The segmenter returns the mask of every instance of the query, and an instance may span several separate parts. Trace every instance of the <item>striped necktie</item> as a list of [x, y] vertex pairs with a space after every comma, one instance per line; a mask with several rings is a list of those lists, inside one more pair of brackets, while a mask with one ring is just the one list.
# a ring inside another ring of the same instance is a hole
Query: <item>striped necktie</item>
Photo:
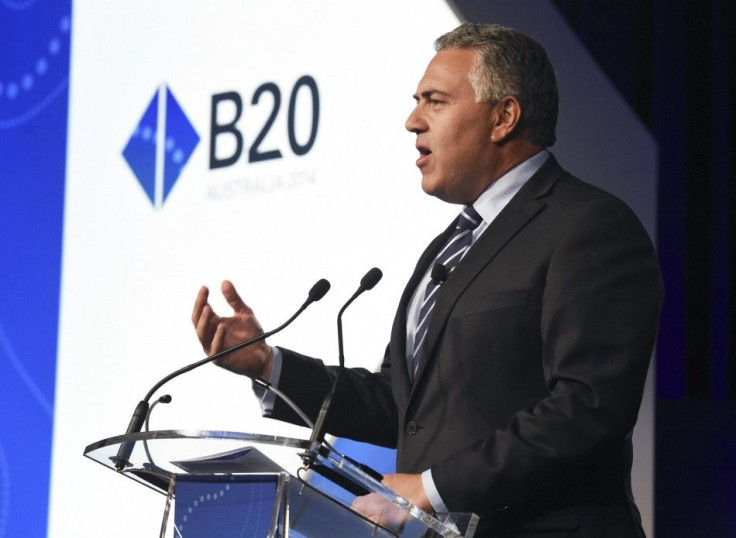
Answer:
[[[444, 265], [446, 278], [453, 272], [464, 255], [470, 247], [472, 239], [472, 232], [481, 223], [482, 218], [471, 205], [464, 208], [457, 220], [456, 227], [448, 242], [440, 253], [435, 259], [434, 265]], [[434, 307], [438, 296], [441, 282], [436, 282], [433, 278], [427, 285], [422, 303], [419, 312], [419, 319], [414, 336], [414, 349], [412, 360], [411, 378], [415, 375], [419, 365], [426, 336]]]

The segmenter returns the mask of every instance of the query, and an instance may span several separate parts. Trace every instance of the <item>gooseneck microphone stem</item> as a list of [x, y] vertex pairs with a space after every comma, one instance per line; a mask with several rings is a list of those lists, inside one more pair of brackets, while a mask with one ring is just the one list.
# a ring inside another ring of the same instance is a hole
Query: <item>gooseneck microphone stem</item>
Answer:
[[324, 440], [326, 421], [332, 404], [332, 400], [339, 384], [344, 370], [344, 357], [342, 333], [342, 325], [341, 318], [344, 311], [364, 290], [360, 288], [340, 310], [337, 319], [338, 335], [339, 357], [339, 365], [337, 373], [332, 383], [330, 391], [325, 397], [322, 403], [309, 440], [308, 448], [303, 459], [307, 465], [312, 464]]
[[257, 377], [253, 379], [254, 384], [265, 390], [272, 392], [289, 406], [302, 420], [309, 429], [313, 428], [315, 423], [308, 417], [304, 411], [300, 408], [285, 394], [269, 382], [261, 377]]
[[359, 288], [343, 306], [340, 310], [337, 317], [338, 347], [338, 354], [339, 364], [337, 373], [334, 379], [330, 390], [325, 397], [320, 408], [312, 433], [309, 440], [308, 447], [302, 457], [305, 466], [309, 467], [313, 465], [320, 448], [324, 440], [326, 423], [333, 399], [344, 370], [344, 353], [342, 323], [342, 315], [349, 305], [360, 295], [365, 291], [372, 289], [382, 278], [382, 273], [380, 269], [376, 268], [372, 268], [361, 280]]
[[333, 384], [332, 391], [330, 391], [334, 394], [337, 385], [339, 381], [339, 378], [343, 372], [345, 363], [343, 339], [342, 318], [343, 313], [352, 302], [361, 294], [367, 290], [361, 287], [356, 292], [345, 304], [338, 313], [337, 320], [338, 346], [338, 360], [339, 368], [336, 380]]
[[216, 360], [244, 348], [262, 341], [285, 328], [299, 316], [309, 305], [312, 301], [308, 300], [287, 321], [277, 328], [262, 334], [212, 355], [206, 357], [194, 363], [188, 365], [166, 376], [153, 386], [145, 396], [144, 401], [149, 401], [153, 394], [166, 383], [179, 376], [203, 365]]
[[[153, 386], [138, 404], [132, 416], [125, 435], [140, 432], [145, 421], [149, 408], [150, 399], [156, 391], [169, 381], [181, 375], [246, 347], [262, 341], [286, 328], [312, 303], [320, 300], [330, 290], [330, 283], [325, 279], [321, 279], [310, 289], [307, 300], [301, 306], [289, 319], [277, 328], [240, 343], [188, 365], [166, 376]], [[117, 471], [121, 471], [126, 467], [130, 465], [129, 458], [132, 453], [134, 443], [122, 443], [116, 456], [111, 458]]]

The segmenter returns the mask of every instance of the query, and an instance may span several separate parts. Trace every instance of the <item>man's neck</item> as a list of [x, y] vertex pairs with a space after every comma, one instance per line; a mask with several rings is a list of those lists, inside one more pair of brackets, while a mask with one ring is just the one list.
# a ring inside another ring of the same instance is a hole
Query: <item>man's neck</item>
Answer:
[[507, 143], [504, 147], [505, 153], [499, 160], [499, 166], [494, 181], [504, 175], [509, 171], [536, 154], [544, 148], [531, 143], [525, 139], [516, 139]]
[[491, 175], [492, 179], [482, 186], [472, 198], [473, 201], [482, 193], [488, 189], [488, 187], [511, 170], [535, 155], [544, 149], [525, 140], [520, 139], [507, 142], [504, 146], [501, 154], [499, 157], [498, 164]]

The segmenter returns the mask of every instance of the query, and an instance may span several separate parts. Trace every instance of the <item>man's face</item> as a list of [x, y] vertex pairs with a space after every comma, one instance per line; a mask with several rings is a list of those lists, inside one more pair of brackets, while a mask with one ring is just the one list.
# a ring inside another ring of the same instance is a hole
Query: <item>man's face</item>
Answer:
[[422, 174], [422, 187], [425, 192], [450, 203], [471, 204], [495, 178], [496, 149], [491, 140], [492, 117], [493, 107], [487, 103], [477, 103], [468, 75], [474, 63], [476, 53], [474, 49], [453, 49], [440, 50], [430, 62], [414, 96], [417, 104], [406, 122], [406, 129], [417, 134], [416, 145], [420, 155], [416, 163]]

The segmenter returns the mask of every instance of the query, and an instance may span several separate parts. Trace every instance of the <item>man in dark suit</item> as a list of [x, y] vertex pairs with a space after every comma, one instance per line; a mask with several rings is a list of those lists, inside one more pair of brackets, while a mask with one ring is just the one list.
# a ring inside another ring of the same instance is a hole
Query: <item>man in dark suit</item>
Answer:
[[[327, 430], [336, 435], [398, 448], [396, 474], [385, 477], [385, 484], [427, 511], [473, 511], [484, 517], [480, 536], [587, 536], [597, 538], [643, 536], [630, 485], [632, 449], [631, 441], [657, 328], [662, 292], [660, 273], [651, 242], [636, 217], [620, 200], [567, 174], [545, 149], [554, 143], [557, 112], [557, 91], [553, 70], [542, 47], [529, 37], [504, 27], [466, 24], [438, 39], [437, 50], [414, 96], [417, 103], [405, 126], [415, 134], [424, 191], [445, 201], [466, 206], [461, 216], [430, 244], [420, 259], [400, 301], [381, 371], [347, 370], [340, 384]], [[271, 379], [313, 418], [336, 373], [315, 359], [264, 344], [223, 360], [220, 365], [239, 373]], [[222, 291], [236, 314], [222, 319], [211, 310], [204, 287], [195, 302], [193, 321], [205, 351], [210, 354], [262, 331], [256, 319], [228, 281]], [[268, 412], [277, 419], [299, 421], [289, 409], [277, 402]]]

